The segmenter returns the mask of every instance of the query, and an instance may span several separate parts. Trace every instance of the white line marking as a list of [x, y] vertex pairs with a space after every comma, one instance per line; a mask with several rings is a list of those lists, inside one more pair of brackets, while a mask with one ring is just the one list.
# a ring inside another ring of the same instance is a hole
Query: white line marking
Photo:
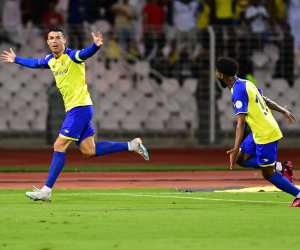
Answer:
[[91, 196], [95, 195], [104, 196], [117, 196], [138, 197], [149, 197], [154, 198], [183, 199], [198, 200], [215, 201], [230, 202], [251, 203], [273, 204], [288, 204], [288, 202], [271, 201], [265, 200], [267, 201], [244, 200], [232, 199], [212, 198], [198, 197], [190, 197], [184, 196], [170, 195], [168, 195], [173, 193], [161, 193], [160, 195], [147, 193], [136, 194], [128, 193], [66, 193], [64, 194], [60, 193], [59, 196], [84, 196], [88, 195]]

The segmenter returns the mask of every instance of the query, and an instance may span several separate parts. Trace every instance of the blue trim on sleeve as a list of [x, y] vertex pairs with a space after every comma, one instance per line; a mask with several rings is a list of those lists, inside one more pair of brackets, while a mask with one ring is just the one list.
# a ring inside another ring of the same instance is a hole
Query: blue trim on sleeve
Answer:
[[80, 59], [85, 60], [90, 57], [94, 55], [99, 49], [100, 47], [97, 46], [97, 45], [93, 43], [92, 45], [88, 47], [81, 50], [80, 51], [79, 55]]
[[18, 55], [15, 59], [15, 63], [26, 67], [35, 69], [36, 68], [49, 68], [48, 61], [54, 56], [50, 54], [43, 58], [28, 58], [18, 57]]
[[98, 51], [100, 47], [93, 43], [92, 45], [86, 48], [79, 50], [72, 50], [69, 48], [67, 48], [65, 53], [67, 53], [73, 61], [77, 63], [81, 63], [85, 60], [92, 56]]
[[248, 113], [248, 94], [246, 88], [246, 82], [244, 81], [236, 81], [233, 87], [232, 102], [233, 102], [234, 110], [234, 114], [236, 115], [240, 113]]

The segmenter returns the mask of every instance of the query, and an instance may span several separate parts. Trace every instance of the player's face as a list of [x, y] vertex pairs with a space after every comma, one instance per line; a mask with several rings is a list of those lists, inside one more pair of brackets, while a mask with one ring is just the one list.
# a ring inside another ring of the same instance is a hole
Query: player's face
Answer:
[[62, 32], [60, 32], [52, 31], [48, 33], [48, 36], [47, 43], [50, 49], [53, 53], [58, 54], [64, 51], [65, 49], [65, 45], [66, 41]]

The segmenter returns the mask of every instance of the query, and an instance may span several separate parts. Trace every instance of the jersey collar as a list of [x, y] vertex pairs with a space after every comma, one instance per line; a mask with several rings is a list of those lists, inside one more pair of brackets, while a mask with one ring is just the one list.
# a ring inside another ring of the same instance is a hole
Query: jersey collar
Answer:
[[237, 81], [241, 79], [236, 76], [234, 76], [235, 78], [234, 82], [232, 86], [232, 90], [233, 89]]

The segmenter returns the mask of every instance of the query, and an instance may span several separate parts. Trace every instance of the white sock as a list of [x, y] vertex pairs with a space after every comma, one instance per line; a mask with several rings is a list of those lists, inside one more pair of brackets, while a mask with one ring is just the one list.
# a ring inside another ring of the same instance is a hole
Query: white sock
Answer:
[[276, 170], [276, 171], [281, 172], [282, 172], [283, 169], [282, 164], [281, 162], [276, 162], [276, 168], [275, 166]]
[[44, 187], [43, 185], [43, 189], [42, 187], [41, 191], [49, 193], [52, 191], [52, 188], [49, 187], [45, 185]]
[[133, 151], [132, 147], [130, 142], [128, 142], [128, 151]]

